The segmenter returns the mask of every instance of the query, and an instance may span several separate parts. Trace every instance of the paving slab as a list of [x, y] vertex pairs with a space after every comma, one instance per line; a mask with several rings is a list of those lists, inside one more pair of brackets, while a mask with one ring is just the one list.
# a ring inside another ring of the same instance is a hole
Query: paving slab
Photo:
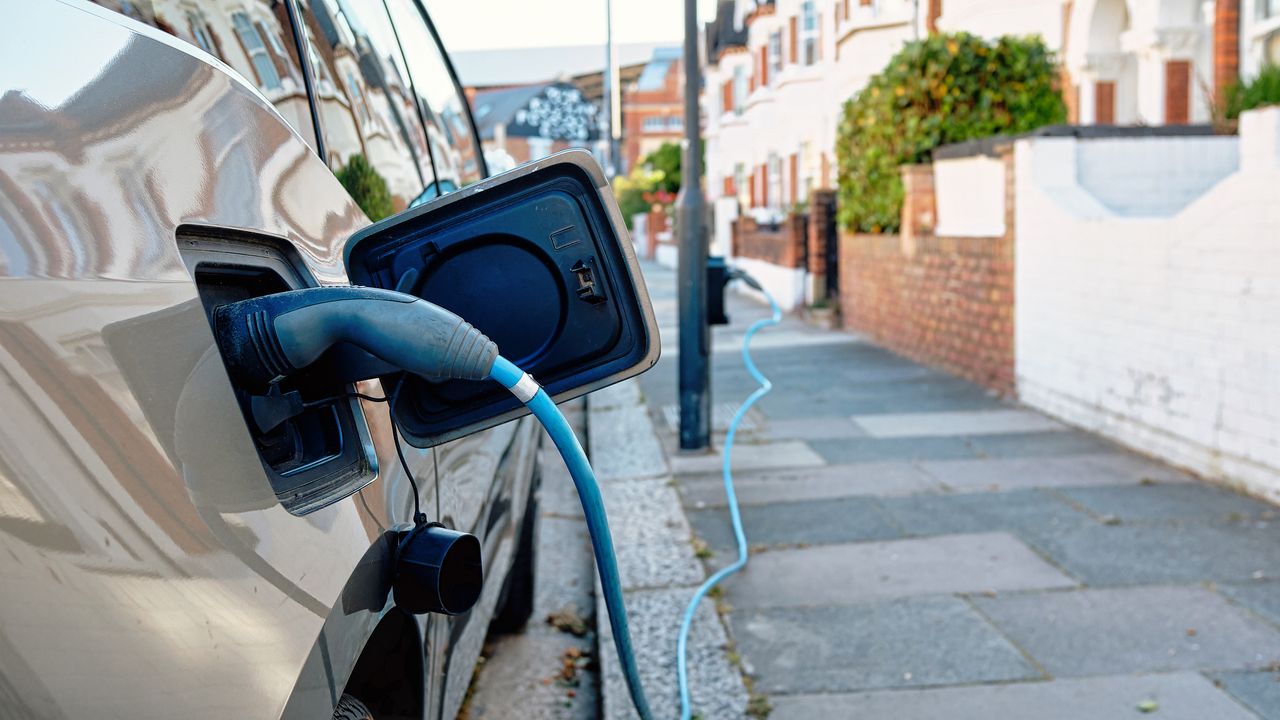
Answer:
[[[712, 432], [726, 432], [731, 421], [738, 409], [739, 403], [717, 402], [712, 407], [712, 417], [711, 428]], [[675, 404], [669, 404], [661, 406], [661, 416], [664, 428], [669, 432], [677, 433], [679, 429], [679, 406]], [[758, 430], [763, 423], [763, 418], [757, 410], [750, 408], [739, 425], [739, 431], [744, 433]]]
[[863, 693], [779, 696], [772, 699], [774, 710], [769, 720], [864, 720], [872, 718], [893, 718], [897, 720], [991, 720], [995, 718], [1034, 718], [1038, 720], [1131, 720], [1142, 716], [1136, 705], [1145, 701], [1155, 701], [1158, 708], [1152, 716], [1164, 720], [1253, 720], [1257, 719], [1202, 676], [1192, 672], [1155, 675], [1075, 679], [916, 690], [882, 691]]
[[964, 436], [1068, 430], [1066, 426], [1039, 413], [1030, 410], [1016, 409], [996, 409], [998, 410], [947, 412], [887, 414], [859, 416], [852, 417], [853, 422], [870, 436], [878, 438]]
[[[1225, 690], [1264, 720], [1280, 720], [1280, 675], [1272, 670], [1251, 672], [1243, 671], [1215, 674], [1215, 679], [1220, 682]], [[1206, 715], [1202, 717], [1218, 717]]]
[[754, 677], [756, 690], [766, 693], [808, 693], [1019, 680], [1039, 677], [1039, 673], [966, 602], [953, 596], [905, 599], [848, 606], [735, 611], [731, 615], [731, 627], [748, 672]]
[[819, 440], [842, 439], [866, 436], [866, 432], [859, 428], [847, 417], [838, 416], [834, 417], [816, 417], [770, 420], [765, 422], [760, 434], [772, 440], [796, 439], [807, 440]]
[[870, 600], [905, 597], [915, 595], [1005, 591], [1023, 589], [1072, 587], [1077, 583], [1048, 564], [1009, 533], [984, 533], [933, 538], [820, 546], [791, 550], [774, 550], [753, 556], [746, 569], [725, 581], [732, 605], [743, 608], [771, 608], [853, 604]]
[[643, 405], [638, 403], [627, 407], [615, 406], [611, 409], [590, 410], [589, 453], [593, 467], [600, 482], [665, 476], [669, 472], [666, 455], [653, 429], [652, 423]]
[[543, 438], [544, 445], [539, 451], [540, 482], [539, 491], [539, 512], [543, 515], [579, 520], [584, 520], [581, 504], [573, 481], [558, 452], [553, 448], [547, 446], [551, 444], [551, 440]]
[[[885, 462], [827, 466], [804, 470], [734, 472], [735, 491], [740, 505], [746, 506], [820, 499], [862, 496], [884, 497], [941, 492], [945, 487], [912, 464], [904, 462]], [[685, 505], [690, 508], [725, 507], [727, 503], [722, 478], [717, 474], [705, 476], [685, 476], [680, 479], [680, 492]]]
[[[625, 597], [630, 619], [630, 629], [643, 682], [655, 718], [679, 718], [675, 656], [677, 634], [684, 608], [693, 595], [693, 588], [670, 589], [628, 592]], [[710, 600], [704, 600], [698, 607], [690, 632], [688, 665], [693, 709], [705, 720], [741, 720], [745, 715], [747, 694], [739, 671], [731, 665], [724, 652], [728, 638]], [[612, 633], [601, 609], [600, 630], [600, 655], [604, 693], [604, 717], [612, 720], [638, 718], [631, 706], [625, 683], [613, 646]]]
[[552, 631], [498, 636], [490, 641], [487, 649], [488, 657], [480, 668], [480, 675], [468, 704], [470, 718], [478, 720], [589, 720], [598, 717], [599, 693], [598, 678], [585, 667], [571, 680], [560, 678], [560, 673], [566, 652], [586, 653], [589, 658], [594, 644], [564, 633]]
[[1220, 585], [1218, 589], [1239, 604], [1260, 615], [1274, 624], [1280, 625], [1280, 581], [1274, 580], [1260, 580], [1246, 583]]
[[1220, 595], [1201, 587], [1139, 587], [1011, 594], [993, 598], [977, 597], [972, 600], [1008, 637], [1055, 677], [1211, 669], [1221, 670], [1263, 668], [1280, 659], [1280, 631], [1237, 608]]
[[[757, 444], [735, 444], [732, 457], [733, 472], [781, 468], [813, 467], [825, 464], [823, 458], [812, 450], [809, 444], [797, 440]], [[721, 471], [722, 461], [722, 448], [717, 448], [710, 453], [693, 455], [676, 455], [671, 458], [672, 470], [676, 475], [717, 473]]]
[[881, 499], [881, 506], [908, 535], [923, 536], [1000, 531], [1025, 531], [1029, 533], [1044, 533], [1058, 527], [1075, 527], [1083, 523], [1096, 524], [1093, 519], [1061, 500], [1041, 490], [1032, 489], [995, 493], [979, 493], [924, 495]]
[[616, 543], [623, 544], [676, 540], [687, 543], [690, 537], [690, 528], [673, 483], [669, 477], [606, 484], [601, 490], [606, 510], [614, 527], [612, 533]]
[[641, 387], [638, 379], [632, 378], [592, 392], [589, 397], [592, 411], [596, 412], [606, 410], [634, 407], [641, 402]]
[[1126, 586], [1142, 584], [1175, 584], [1207, 581], [1240, 582], [1264, 578], [1280, 578], [1280, 523], [1263, 521], [1215, 524], [1183, 522], [1106, 525], [1091, 523], [1020, 530], [1020, 535], [1059, 566], [1088, 584], [1095, 586]]
[[588, 620], [594, 616], [594, 562], [590, 548], [590, 538], [584, 521], [544, 516], [540, 518], [536, 533], [534, 605], [530, 621], [531, 625], [543, 624], [549, 614], [569, 610]]
[[1024, 457], [1042, 457], [1101, 453], [1115, 450], [1116, 446], [1110, 442], [1093, 435], [1074, 430], [1062, 432], [1035, 432], [972, 436], [971, 443], [979, 457], [1011, 458]]
[[967, 438], [949, 437], [927, 438], [893, 438], [889, 439], [857, 438], [833, 440], [815, 440], [807, 443], [828, 464], [851, 464], [869, 462], [971, 459], [980, 457]]
[[1275, 507], [1224, 488], [1202, 484], [1179, 484], [1175, 485], [1139, 485], [1081, 488], [1062, 488], [1058, 493], [1099, 516], [1118, 518], [1123, 521], [1164, 520], [1172, 519], [1205, 520], [1250, 518], [1273, 519], [1277, 517]]
[[1107, 453], [1099, 455], [1074, 455], [1062, 458], [1049, 457], [1000, 459], [992, 458], [919, 462], [918, 468], [955, 492], [995, 491], [1025, 488], [1134, 484], [1157, 481], [1161, 483], [1188, 482], [1189, 478], [1165, 467], [1123, 454]]
[[[768, 506], [747, 506], [740, 508], [744, 531], [751, 546], [810, 545], [846, 543], [902, 537], [902, 533], [874, 498], [856, 497], [772, 504]], [[689, 511], [689, 518], [696, 535], [717, 551], [737, 551], [728, 513], [722, 508]]]

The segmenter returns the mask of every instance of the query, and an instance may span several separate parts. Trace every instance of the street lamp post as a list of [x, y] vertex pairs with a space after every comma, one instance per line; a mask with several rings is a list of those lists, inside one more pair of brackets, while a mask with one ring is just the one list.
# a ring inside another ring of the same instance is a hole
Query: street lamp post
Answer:
[[603, 81], [605, 85], [605, 101], [608, 106], [608, 119], [609, 131], [608, 146], [609, 170], [612, 175], [624, 173], [620, 147], [621, 131], [621, 93], [617, 49], [613, 39], [613, 0], [605, 0], [606, 16], [606, 63], [603, 75]]
[[707, 448], [710, 442], [710, 402], [709, 329], [707, 321], [706, 296], [707, 245], [705, 239], [705, 202], [701, 186], [701, 146], [699, 106], [698, 102], [701, 78], [698, 45], [697, 0], [685, 0], [684, 70], [685, 74], [684, 109], [685, 144], [683, 157], [681, 190], [676, 204], [680, 236], [678, 259], [679, 353], [680, 444], [681, 450], [699, 450]]

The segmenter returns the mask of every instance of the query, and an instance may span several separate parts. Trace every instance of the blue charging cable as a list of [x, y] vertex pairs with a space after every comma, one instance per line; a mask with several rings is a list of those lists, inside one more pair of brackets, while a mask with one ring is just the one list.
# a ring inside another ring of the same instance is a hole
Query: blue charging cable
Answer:
[[490, 377], [508, 389], [527, 406], [543, 426], [559, 451], [577, 488], [589, 531], [618, 658], [634, 705], [642, 720], [648, 720], [652, 718], [640, 679], [630, 637], [619, 572], [610, 531], [598, 483], [581, 445], [568, 422], [548, 395], [532, 378], [500, 355], [494, 363]]
[[[528, 374], [500, 355], [494, 363], [490, 377], [504, 386], [526, 405], [543, 426], [559, 451], [575, 483], [587, 522], [618, 658], [635, 708], [642, 720], [651, 720], [652, 716], [641, 683], [630, 637], [618, 566], [599, 485], [585, 453], [571, 427], [547, 393]], [[744, 338], [742, 352], [747, 370], [760, 385], [740, 406], [731, 421], [723, 450], [722, 472], [738, 553], [737, 561], [709, 577], [697, 590], [683, 616], [677, 643], [677, 666], [682, 720], [691, 720], [687, 665], [687, 640], [694, 614], [699, 603], [717, 583], [746, 566], [748, 549], [732, 479], [731, 462], [733, 443], [738, 429], [748, 410], [772, 389], [772, 383], [758, 370], [749, 353], [750, 340], [758, 331], [781, 321], [781, 310], [772, 296], [750, 277], [739, 275], [744, 281], [764, 294], [771, 306], [771, 316], [751, 324]]]
[[742, 569], [748, 561], [748, 548], [732, 478], [731, 463], [733, 444], [737, 431], [748, 410], [772, 389], [772, 383], [759, 371], [750, 354], [750, 341], [759, 330], [780, 323], [782, 316], [780, 308], [771, 294], [752, 278], [739, 274], [738, 276], [765, 296], [771, 307], [771, 315], [752, 324], [745, 334], [742, 347], [742, 356], [747, 370], [760, 386], [746, 398], [736, 411], [729, 425], [723, 450], [722, 473], [730, 516], [738, 552], [735, 562], [712, 575], [696, 591], [684, 613], [677, 641], [677, 668], [682, 720], [691, 720], [692, 712], [689, 689], [687, 663], [687, 644], [689, 631], [698, 605], [711, 589], [724, 579]]

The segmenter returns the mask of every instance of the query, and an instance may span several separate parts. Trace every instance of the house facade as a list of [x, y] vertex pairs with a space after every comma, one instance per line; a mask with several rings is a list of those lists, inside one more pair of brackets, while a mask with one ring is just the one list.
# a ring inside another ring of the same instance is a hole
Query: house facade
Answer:
[[623, 128], [623, 171], [629, 170], [665, 143], [679, 143], [684, 135], [684, 77], [681, 48], [655, 48], [653, 55], [635, 80], [624, 85], [621, 97]]
[[[1264, 64], [1280, 62], [1280, 0], [1023, 0], [1003, 2], [979, 0], [722, 0], [706, 31], [703, 104], [706, 119], [707, 193], [723, 214], [732, 208], [767, 220], [806, 203], [811, 190], [835, 185], [834, 146], [842, 107], [906, 42], [933, 32], [964, 31], [991, 38], [1007, 34], [1040, 35], [1061, 60], [1063, 84], [1071, 122], [1084, 124], [1155, 125], [1209, 123], [1226, 84], [1255, 75]], [[718, 234], [728, 229], [717, 221]]]

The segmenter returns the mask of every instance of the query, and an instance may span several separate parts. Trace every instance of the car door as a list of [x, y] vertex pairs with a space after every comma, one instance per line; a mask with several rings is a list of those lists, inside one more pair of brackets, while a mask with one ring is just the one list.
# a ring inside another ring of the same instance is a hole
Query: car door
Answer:
[[[0, 71], [0, 376], [0, 575], [0, 696], [18, 717], [279, 717], [320, 637], [325, 641], [319, 707], [332, 704], [361, 648], [385, 612], [385, 603], [350, 603], [353, 574], [377, 548], [385, 530], [410, 517], [409, 483], [397, 463], [384, 408], [340, 397], [268, 434], [248, 425], [220, 362], [205, 315], [211, 302], [295, 286], [344, 282], [342, 242], [370, 219], [317, 154], [329, 133], [319, 136], [287, 4], [277, 0], [112, 2], [65, 0], [16, 7], [0, 28], [0, 47], [21, 60]], [[520, 478], [504, 465], [521, 433], [514, 425], [456, 443], [439, 457], [442, 478], [467, 476], [435, 509], [464, 529], [507, 535], [510, 511], [493, 516]], [[426, 630], [437, 674], [447, 672], [441, 653], [483, 631], [463, 620]], [[409, 465], [424, 481], [424, 504], [450, 483], [434, 484], [430, 452], [415, 453]], [[398, 170], [396, 181], [435, 171], [420, 155]], [[397, 127], [382, 125], [383, 143], [395, 147]], [[341, 632], [321, 633], [340, 607]], [[498, 591], [485, 588], [490, 609]]]
[[[483, 178], [484, 167], [468, 108], [422, 6], [414, 0], [298, 0], [299, 22], [308, 51], [323, 154], [333, 171], [371, 220], [378, 220]], [[431, 650], [431, 706], [445, 717], [453, 717], [464, 696], [517, 541], [516, 528], [530, 493], [537, 438], [531, 417], [425, 450], [405, 448], [411, 470], [435, 489], [424, 507], [435, 507], [432, 517], [477, 535], [483, 544], [487, 581], [477, 608], [462, 617], [429, 619], [428, 636]]]

